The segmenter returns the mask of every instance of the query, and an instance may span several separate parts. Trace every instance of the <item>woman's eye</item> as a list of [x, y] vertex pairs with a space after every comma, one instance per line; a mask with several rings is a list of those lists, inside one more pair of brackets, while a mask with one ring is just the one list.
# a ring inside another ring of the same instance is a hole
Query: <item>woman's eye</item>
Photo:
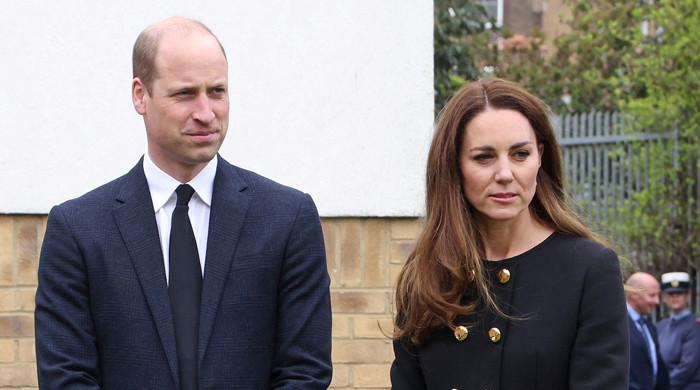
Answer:
[[514, 155], [516, 159], [524, 160], [525, 159], [530, 155], [530, 152], [526, 150], [521, 150], [516, 152], [515, 151]]
[[487, 154], [481, 154], [474, 156], [474, 160], [479, 161], [486, 161], [492, 157], [491, 155]]

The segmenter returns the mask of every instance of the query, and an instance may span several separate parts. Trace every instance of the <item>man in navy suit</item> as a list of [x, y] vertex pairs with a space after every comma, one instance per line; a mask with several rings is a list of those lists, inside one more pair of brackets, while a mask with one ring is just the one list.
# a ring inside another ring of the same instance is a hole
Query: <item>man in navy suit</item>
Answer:
[[669, 388], [668, 374], [660, 354], [656, 330], [652, 323], [645, 317], [651, 314], [659, 302], [660, 287], [658, 282], [652, 275], [642, 272], [638, 272], [631, 275], [627, 281], [627, 285], [630, 289], [627, 293], [627, 306], [629, 323], [630, 345], [630, 381], [629, 386], [630, 390], [665, 390]]
[[144, 29], [134, 45], [132, 95], [135, 110], [143, 116], [147, 137], [147, 153], [129, 173], [76, 199], [54, 207], [50, 212], [40, 259], [35, 318], [38, 376], [41, 389], [327, 389], [331, 378], [331, 313], [323, 238], [317, 211], [309, 196], [232, 165], [217, 154], [227, 132], [229, 111], [227, 59], [218, 39], [202, 23], [182, 18], [171, 18]]

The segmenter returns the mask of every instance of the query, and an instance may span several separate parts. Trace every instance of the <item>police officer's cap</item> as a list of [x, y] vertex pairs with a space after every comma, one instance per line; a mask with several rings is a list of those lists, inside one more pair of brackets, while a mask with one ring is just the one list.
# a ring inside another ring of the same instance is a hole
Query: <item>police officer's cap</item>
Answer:
[[668, 293], [684, 293], [689, 291], [690, 285], [690, 278], [688, 273], [684, 272], [672, 272], [663, 274], [661, 278], [662, 283], [661, 287], [663, 292]]

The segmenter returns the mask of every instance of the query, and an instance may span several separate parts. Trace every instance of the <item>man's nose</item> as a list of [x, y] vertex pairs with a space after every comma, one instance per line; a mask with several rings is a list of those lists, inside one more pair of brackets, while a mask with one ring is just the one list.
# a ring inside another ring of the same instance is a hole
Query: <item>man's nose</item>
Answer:
[[206, 94], [202, 94], [196, 101], [196, 105], [193, 112], [193, 119], [203, 123], [209, 123], [214, 120], [216, 116], [212, 109], [212, 106]]

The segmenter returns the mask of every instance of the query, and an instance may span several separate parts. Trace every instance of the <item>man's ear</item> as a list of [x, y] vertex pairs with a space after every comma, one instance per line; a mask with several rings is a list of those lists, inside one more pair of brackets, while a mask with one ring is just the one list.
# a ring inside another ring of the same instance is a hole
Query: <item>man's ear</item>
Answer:
[[146, 108], [146, 104], [145, 100], [148, 94], [144, 84], [137, 76], [132, 81], [132, 99], [134, 106], [135, 110], [141, 115], [145, 114]]

